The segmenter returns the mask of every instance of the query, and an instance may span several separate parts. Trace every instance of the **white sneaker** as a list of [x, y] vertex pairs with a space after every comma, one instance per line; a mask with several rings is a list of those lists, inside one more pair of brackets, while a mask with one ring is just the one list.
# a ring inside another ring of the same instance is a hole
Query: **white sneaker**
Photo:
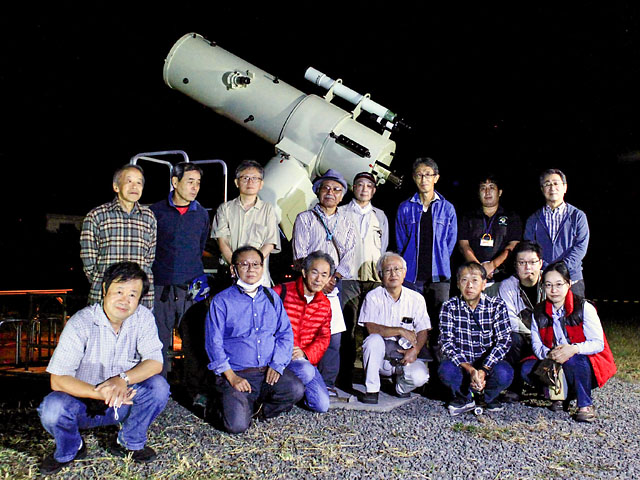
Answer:
[[450, 416], [457, 416], [463, 413], [473, 410], [476, 406], [475, 401], [472, 401], [464, 405], [449, 404], [447, 408], [449, 412]]

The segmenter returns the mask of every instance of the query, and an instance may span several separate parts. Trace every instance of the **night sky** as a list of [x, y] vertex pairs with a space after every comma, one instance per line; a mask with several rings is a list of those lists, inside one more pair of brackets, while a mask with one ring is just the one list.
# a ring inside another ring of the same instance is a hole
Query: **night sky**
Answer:
[[[240, 159], [253, 158], [266, 163], [273, 154], [273, 146], [163, 84], [162, 63], [174, 43], [185, 33], [197, 32], [229, 51], [306, 93], [324, 94], [302, 76], [311, 65], [396, 112], [414, 128], [391, 136], [398, 143], [392, 168], [408, 179], [400, 190], [382, 185], [374, 202], [385, 209], [392, 222], [399, 202], [414, 192], [407, 171], [416, 156], [431, 156], [440, 164], [441, 176], [437, 189], [456, 206], [459, 216], [476, 202], [475, 174], [490, 171], [501, 175], [504, 186], [503, 203], [525, 218], [543, 203], [536, 179], [545, 168], [561, 168], [568, 176], [567, 201], [586, 212], [591, 226], [591, 245], [584, 264], [587, 295], [593, 298], [638, 298], [628, 267], [636, 263], [628, 232], [635, 229], [640, 151], [638, 128], [640, 69], [640, 13], [636, 3], [584, 2], [581, 8], [528, 4], [504, 9], [484, 1], [481, 7], [424, 5], [420, 2], [358, 2], [353, 6], [313, 3], [262, 2], [259, 7], [247, 2], [183, 2], [178, 8], [161, 8], [151, 3], [117, 8], [110, 2], [58, 2], [41, 6], [32, 3], [0, 18], [3, 52], [0, 80], [5, 124], [0, 149], [7, 202], [0, 242], [1, 288], [64, 287], [82, 281], [74, 236], [44, 234], [44, 215], [50, 213], [81, 215], [112, 198], [111, 174], [135, 153], [182, 148], [194, 159], [224, 159], [232, 169]], [[148, 170], [144, 203], [153, 203], [166, 193], [167, 178]], [[220, 178], [206, 173], [199, 200], [210, 208], [219, 204]]]

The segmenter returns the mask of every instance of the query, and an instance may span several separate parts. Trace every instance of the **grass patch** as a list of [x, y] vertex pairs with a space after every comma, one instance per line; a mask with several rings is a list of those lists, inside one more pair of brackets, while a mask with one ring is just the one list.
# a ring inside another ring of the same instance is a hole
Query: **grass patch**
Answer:
[[613, 319], [603, 319], [604, 329], [618, 369], [617, 377], [622, 380], [634, 383], [640, 383], [640, 337], [638, 334], [638, 328], [640, 324], [640, 318], [633, 316], [628, 319], [617, 318]]

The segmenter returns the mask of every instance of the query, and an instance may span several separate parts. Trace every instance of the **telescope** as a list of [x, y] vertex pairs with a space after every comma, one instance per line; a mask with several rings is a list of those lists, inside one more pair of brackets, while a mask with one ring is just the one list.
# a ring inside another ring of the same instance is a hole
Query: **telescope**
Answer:
[[[324, 97], [304, 93], [278, 78], [236, 56], [198, 34], [189, 32], [174, 44], [165, 60], [163, 75], [166, 84], [229, 119], [275, 146], [275, 156], [268, 161], [265, 167], [264, 182], [260, 197], [274, 206], [283, 233], [290, 240], [296, 215], [318, 202], [312, 190], [312, 180], [331, 169], [339, 171], [351, 185], [355, 174], [365, 171], [373, 174], [378, 185], [388, 182], [399, 186], [402, 180], [389, 169], [397, 147], [390, 137], [393, 131], [407, 126], [395, 113], [373, 101], [368, 94], [362, 95], [345, 86], [340, 79], [334, 80], [312, 67], [306, 71], [305, 78], [327, 91]], [[357, 121], [363, 111], [373, 116], [383, 131], [378, 132]], [[354, 104], [354, 109], [349, 112], [332, 103], [334, 95]]]

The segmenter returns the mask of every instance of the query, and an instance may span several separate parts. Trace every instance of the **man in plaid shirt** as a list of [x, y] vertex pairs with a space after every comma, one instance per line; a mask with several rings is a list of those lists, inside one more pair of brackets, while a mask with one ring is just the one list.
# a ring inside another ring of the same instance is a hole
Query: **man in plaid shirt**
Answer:
[[88, 302], [89, 306], [102, 301], [102, 284], [103, 274], [109, 266], [117, 262], [130, 261], [138, 263], [146, 273], [151, 283], [149, 291], [142, 300], [141, 304], [152, 310], [154, 297], [153, 288], [153, 275], [151, 269], [155, 257], [157, 224], [155, 217], [150, 209], [139, 204], [144, 185], [143, 169], [137, 165], [127, 164], [116, 171], [113, 177], [113, 189], [117, 197], [110, 202], [97, 207], [88, 213], [84, 220], [80, 240], [81, 249], [80, 253], [84, 271], [90, 283]]
[[502, 299], [485, 295], [483, 291], [486, 285], [486, 270], [477, 262], [467, 262], [458, 269], [457, 276], [461, 296], [452, 298], [443, 304], [440, 314], [440, 341], [443, 360], [437, 373], [444, 385], [450, 389], [453, 397], [448, 406], [449, 412], [453, 417], [476, 407], [472, 392], [483, 392], [487, 411], [502, 411], [502, 406], [498, 400], [499, 393], [512, 383], [514, 372], [512, 367], [503, 359], [511, 346], [511, 328], [506, 305]]

